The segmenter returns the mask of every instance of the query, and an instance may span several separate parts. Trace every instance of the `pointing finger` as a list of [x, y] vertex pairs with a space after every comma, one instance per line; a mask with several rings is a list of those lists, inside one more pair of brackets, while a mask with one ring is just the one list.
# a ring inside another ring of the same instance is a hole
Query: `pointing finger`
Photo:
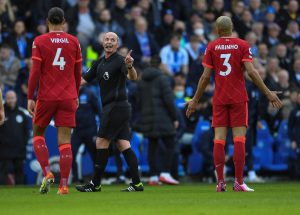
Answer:
[[128, 57], [132, 57], [130, 56], [132, 52], [132, 48], [128, 53], [126, 57], [127, 58]]

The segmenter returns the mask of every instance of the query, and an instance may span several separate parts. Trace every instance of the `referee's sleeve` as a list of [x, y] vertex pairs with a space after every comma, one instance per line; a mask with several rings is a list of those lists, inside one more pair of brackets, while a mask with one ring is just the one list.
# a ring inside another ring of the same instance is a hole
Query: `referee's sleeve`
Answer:
[[97, 62], [96, 60], [90, 68], [89, 68], [87, 72], [82, 75], [83, 79], [88, 82], [90, 82], [94, 80], [97, 76], [97, 68], [99, 63], [98, 59]]

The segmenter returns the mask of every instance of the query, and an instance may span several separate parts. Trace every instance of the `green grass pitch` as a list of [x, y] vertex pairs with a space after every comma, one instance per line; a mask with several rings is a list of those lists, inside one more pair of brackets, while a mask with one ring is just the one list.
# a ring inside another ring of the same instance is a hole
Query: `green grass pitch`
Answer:
[[144, 192], [134, 193], [123, 193], [119, 190], [125, 186], [109, 185], [103, 186], [101, 192], [95, 193], [80, 193], [75, 190], [74, 186], [70, 186], [70, 195], [60, 196], [56, 194], [57, 187], [53, 187], [48, 195], [40, 195], [38, 191], [38, 187], [0, 187], [0, 215], [58, 215], [62, 214], [67, 215], [87, 215], [91, 214], [108, 215], [119, 215], [123, 214], [134, 215], [168, 215], [179, 214], [185, 215], [192, 214], [196, 215], [227, 214], [233, 215], [235, 214], [242, 215], [246, 214], [253, 215], [261, 214], [266, 215], [273, 215], [282, 214], [287, 215], [300, 214], [300, 183], [282, 183], [250, 184], [256, 191], [253, 193], [235, 193], [230, 189], [233, 183], [227, 184], [228, 191], [224, 193], [215, 193], [215, 185], [199, 184], [189, 184], [177, 186], [166, 186], [152, 187], [146, 186]]

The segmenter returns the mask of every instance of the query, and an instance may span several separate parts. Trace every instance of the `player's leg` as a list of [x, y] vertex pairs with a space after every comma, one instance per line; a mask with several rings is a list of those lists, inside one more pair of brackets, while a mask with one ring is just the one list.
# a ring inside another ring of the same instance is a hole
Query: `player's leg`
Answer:
[[[127, 136], [129, 137], [128, 138], [120, 139], [118, 139], [117, 144], [117, 146], [119, 150], [123, 155], [129, 168], [132, 179], [132, 182], [129, 187], [121, 191], [129, 192], [136, 191], [143, 191], [144, 189], [143, 185], [141, 182], [139, 174], [138, 165], [138, 161], [136, 156], [134, 152], [131, 148], [131, 146], [129, 140], [130, 135]], [[129, 134], [129, 126], [128, 128], [128, 135]], [[123, 136], [125, 135], [120, 135], [120, 137]]]
[[214, 127], [215, 134], [214, 135], [214, 142], [213, 155], [215, 168], [217, 175], [217, 184], [216, 191], [219, 192], [226, 191], [226, 186], [224, 177], [225, 155], [225, 147], [227, 132], [227, 128], [229, 125], [229, 114], [228, 107], [225, 105], [214, 105], [213, 108], [213, 116], [212, 127]]
[[81, 192], [96, 192], [101, 191], [101, 180], [106, 166], [109, 158], [109, 150], [110, 140], [101, 137], [97, 137], [96, 142], [96, 157], [94, 167], [94, 174], [92, 179], [89, 183], [82, 185], [78, 185], [77, 184], [76, 189]]
[[245, 152], [246, 134], [248, 123], [248, 107], [247, 102], [243, 102], [245, 103], [240, 103], [232, 105], [230, 111], [230, 126], [232, 127], [234, 144], [234, 149], [233, 158], [235, 169], [235, 176], [234, 191], [253, 191], [255, 190], [249, 188], [244, 182], [243, 177], [245, 161]]
[[55, 114], [55, 126], [57, 127], [58, 135], [58, 144], [60, 155], [60, 184], [59, 189], [57, 193], [60, 194], [68, 194], [68, 180], [70, 172], [72, 165], [72, 160], [73, 158], [71, 146], [71, 129], [76, 126], [76, 121], [75, 116], [77, 107], [77, 103], [76, 99], [72, 99], [68, 100], [58, 101], [56, 103], [57, 106]]
[[51, 171], [50, 169], [49, 162], [49, 155], [47, 147], [45, 140], [45, 135], [46, 129], [51, 120], [52, 117], [56, 109], [56, 105], [54, 102], [48, 101], [42, 101], [38, 100], [36, 103], [36, 111], [35, 115], [33, 119], [33, 146], [36, 157], [42, 169], [44, 177], [40, 188], [40, 193], [44, 194], [49, 192], [50, 188], [50, 183], [51, 185], [54, 181], [54, 176]]
[[224, 169], [226, 156], [225, 152], [225, 148], [227, 132], [227, 127], [216, 127], [214, 128], [215, 132], [214, 143], [213, 151], [214, 163], [217, 176], [217, 186], [216, 191], [219, 192], [226, 191], [226, 187], [224, 175]]

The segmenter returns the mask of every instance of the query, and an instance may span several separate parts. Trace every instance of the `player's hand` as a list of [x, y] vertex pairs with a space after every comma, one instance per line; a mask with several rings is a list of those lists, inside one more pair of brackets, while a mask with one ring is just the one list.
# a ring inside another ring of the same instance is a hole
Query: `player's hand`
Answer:
[[283, 105], [280, 99], [278, 98], [277, 94], [281, 94], [281, 92], [275, 91], [270, 91], [270, 92], [267, 96], [268, 99], [272, 105], [274, 107], [278, 109], [280, 109], [282, 106]]
[[192, 99], [186, 103], [187, 108], [186, 115], [188, 119], [196, 110], [197, 104], [197, 103], [198, 102], [194, 101], [194, 99]]
[[79, 106], [79, 97], [78, 99], [77, 97], [76, 102], [77, 108], [76, 106], [77, 110]]
[[87, 84], [87, 80], [86, 82], [81, 76], [81, 81], [80, 86]]
[[28, 99], [30, 100], [28, 100], [27, 109], [28, 111], [31, 116], [34, 117], [35, 113], [35, 101], [33, 100]]
[[125, 63], [127, 67], [132, 67], [134, 60], [131, 56], [132, 50], [130, 50], [126, 56], [125, 59]]
[[5, 114], [3, 109], [1, 110], [0, 111], [0, 125], [3, 125], [5, 120]]

